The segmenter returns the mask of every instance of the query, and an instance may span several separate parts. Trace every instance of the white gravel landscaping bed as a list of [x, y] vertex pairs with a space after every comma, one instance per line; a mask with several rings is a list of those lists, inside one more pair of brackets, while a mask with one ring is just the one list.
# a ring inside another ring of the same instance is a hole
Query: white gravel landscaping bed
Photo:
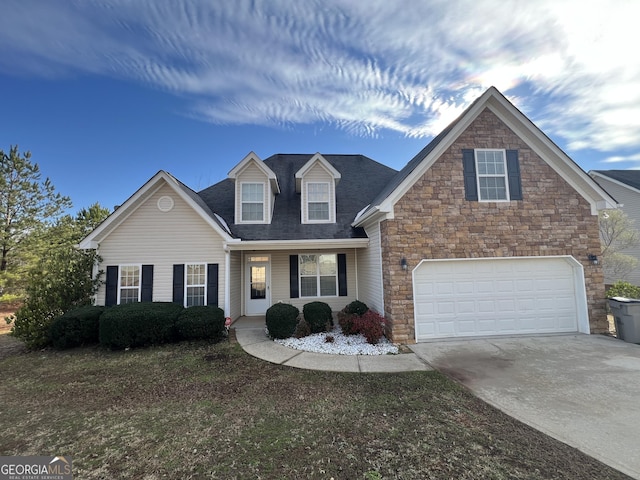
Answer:
[[[398, 354], [398, 347], [392, 344], [384, 337], [375, 346], [368, 343], [362, 334], [348, 336], [343, 334], [338, 324], [332, 331], [310, 335], [299, 339], [295, 338], [279, 339], [274, 339], [275, 342], [284, 346], [300, 350], [318, 353], [336, 354], [345, 355], [373, 355]], [[327, 335], [334, 338], [333, 342], [326, 342]]]

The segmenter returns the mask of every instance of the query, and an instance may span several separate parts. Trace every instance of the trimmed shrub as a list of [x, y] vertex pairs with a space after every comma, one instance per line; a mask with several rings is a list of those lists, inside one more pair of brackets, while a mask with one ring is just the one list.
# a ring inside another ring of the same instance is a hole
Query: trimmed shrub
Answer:
[[345, 308], [346, 313], [348, 313], [358, 315], [362, 315], [368, 311], [369, 309], [367, 305], [361, 301], [355, 300], [347, 305]]
[[332, 323], [332, 313], [331, 308], [328, 304], [318, 301], [308, 303], [303, 306], [303, 315], [305, 320], [309, 323], [312, 333], [318, 333], [326, 331]]
[[301, 319], [296, 326], [294, 333], [294, 337], [299, 339], [310, 335], [311, 333], [311, 328], [308, 322], [304, 319]]
[[291, 304], [281, 303], [276, 303], [269, 308], [266, 312], [266, 324], [270, 337], [281, 339], [292, 337], [298, 322], [299, 309]]
[[379, 313], [369, 310], [360, 316], [355, 316], [353, 320], [354, 328], [357, 332], [363, 334], [369, 344], [377, 344], [384, 334], [385, 328], [385, 319]]
[[54, 319], [49, 328], [48, 335], [52, 345], [58, 349], [67, 349], [89, 344], [94, 344], [98, 343], [99, 337], [99, 321], [100, 317], [104, 311], [106, 307], [88, 305], [70, 311]]
[[338, 322], [341, 328], [343, 334], [348, 335], [353, 335], [357, 333], [354, 327], [354, 319], [358, 316], [352, 313], [347, 313], [346, 308], [337, 313]]
[[120, 349], [166, 343], [176, 340], [175, 324], [178, 317], [184, 309], [180, 304], [164, 302], [144, 302], [118, 305], [106, 309], [100, 318], [99, 339], [101, 345], [111, 349]]
[[224, 311], [218, 307], [214, 306], [194, 306], [185, 309], [180, 313], [175, 323], [177, 335], [180, 339], [191, 340], [198, 340], [202, 339], [215, 340], [219, 340], [224, 337], [225, 327], [225, 320]]
[[607, 298], [618, 297], [634, 298], [635, 299], [640, 298], [640, 287], [633, 285], [628, 282], [622, 281], [617, 281], [607, 290], [606, 295]]

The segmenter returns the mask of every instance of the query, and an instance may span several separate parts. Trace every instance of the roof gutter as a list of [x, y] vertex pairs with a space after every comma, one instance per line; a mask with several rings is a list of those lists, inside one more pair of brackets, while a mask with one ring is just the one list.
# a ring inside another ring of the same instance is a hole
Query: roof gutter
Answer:
[[298, 240], [277, 240], [228, 242], [224, 248], [233, 251], [249, 251], [284, 250], [307, 249], [339, 250], [349, 248], [366, 248], [369, 244], [369, 238], [351, 238], [347, 239], [320, 239]]

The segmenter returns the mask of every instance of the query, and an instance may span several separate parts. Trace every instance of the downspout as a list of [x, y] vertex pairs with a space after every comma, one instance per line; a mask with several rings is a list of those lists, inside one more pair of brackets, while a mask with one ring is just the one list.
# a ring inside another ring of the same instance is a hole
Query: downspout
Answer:
[[226, 245], [224, 246], [225, 256], [225, 296], [224, 309], [225, 317], [230, 317], [230, 269], [230, 248]]
[[355, 270], [356, 290], [356, 300], [360, 299], [359, 292], [359, 283], [358, 279], [359, 275], [358, 268], [358, 251], [354, 247], [353, 251], [354, 251], [355, 266]]
[[[96, 279], [98, 275], [100, 270], [99, 269], [100, 266], [98, 262], [95, 262], [92, 266], [92, 279]], [[98, 297], [98, 292], [100, 288], [100, 284], [93, 295], [93, 305], [97, 305]], [[97, 245], [95, 250], [96, 252], [96, 257], [99, 257], [99, 245]]]

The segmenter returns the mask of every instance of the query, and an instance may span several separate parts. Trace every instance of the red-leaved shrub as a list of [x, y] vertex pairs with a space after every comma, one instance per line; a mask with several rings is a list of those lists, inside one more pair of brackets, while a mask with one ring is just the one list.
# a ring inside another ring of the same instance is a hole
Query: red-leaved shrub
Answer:
[[340, 325], [343, 334], [348, 335], [354, 335], [358, 333], [354, 328], [354, 320], [357, 316], [356, 314], [348, 313], [344, 309], [339, 312], [337, 316], [339, 325]]
[[357, 333], [363, 334], [369, 344], [377, 344], [384, 334], [385, 328], [385, 318], [376, 312], [371, 310], [369, 310], [360, 316], [355, 315], [352, 319], [352, 329]]

